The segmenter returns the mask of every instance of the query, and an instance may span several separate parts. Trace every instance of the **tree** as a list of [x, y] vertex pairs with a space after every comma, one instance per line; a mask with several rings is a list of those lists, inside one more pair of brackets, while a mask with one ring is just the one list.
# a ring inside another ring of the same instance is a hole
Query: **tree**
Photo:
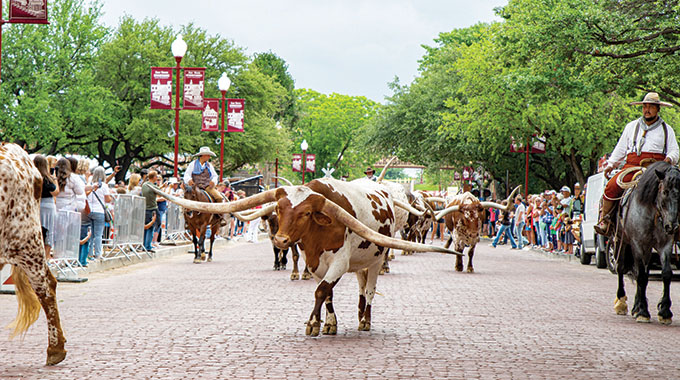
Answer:
[[271, 51], [255, 54], [253, 60], [254, 65], [263, 73], [272, 77], [277, 83], [283, 87], [286, 92], [286, 96], [281, 99], [280, 111], [275, 115], [275, 119], [289, 125], [295, 121], [295, 102], [296, 98], [294, 93], [295, 85], [294, 79], [288, 71], [288, 65], [286, 61]]

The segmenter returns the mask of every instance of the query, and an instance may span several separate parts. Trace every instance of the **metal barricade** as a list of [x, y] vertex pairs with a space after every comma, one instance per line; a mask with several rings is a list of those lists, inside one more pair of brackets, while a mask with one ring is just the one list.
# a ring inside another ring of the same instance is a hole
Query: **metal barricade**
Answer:
[[169, 240], [175, 243], [178, 241], [183, 241], [188, 240], [187, 238], [185, 225], [184, 214], [183, 209], [179, 206], [173, 203], [169, 203], [166, 214], [166, 240]]
[[50, 266], [56, 268], [60, 275], [68, 279], [79, 276], [78, 270], [84, 270], [79, 261], [80, 243], [81, 213], [77, 212], [64, 210], [60, 210], [57, 214], [54, 226], [54, 244], [52, 252], [53, 257], [49, 263]]
[[128, 194], [119, 194], [115, 200], [113, 217], [114, 235], [107, 247], [108, 248], [103, 255], [103, 259], [112, 259], [123, 256], [131, 260], [130, 253], [140, 258], [138, 251], [140, 250], [150, 256], [152, 255], [143, 248], [145, 204], [145, 198]]

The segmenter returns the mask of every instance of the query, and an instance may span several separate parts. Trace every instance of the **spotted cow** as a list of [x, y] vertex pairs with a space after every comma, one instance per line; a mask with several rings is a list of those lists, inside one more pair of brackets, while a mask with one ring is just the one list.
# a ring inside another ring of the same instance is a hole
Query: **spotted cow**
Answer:
[[[274, 270], [286, 270], [288, 249], [279, 249], [274, 243], [275, 236], [279, 229], [278, 218], [275, 212], [261, 216], [262, 221], [266, 223], [268, 235], [272, 243], [274, 254]], [[302, 276], [300, 276], [299, 268], [298, 264], [300, 255], [296, 245], [292, 245], [291, 248], [292, 253], [293, 269], [290, 278], [292, 280], [300, 280], [298, 279], [306, 280], [310, 279], [312, 276], [305, 264]]]
[[[318, 283], [315, 293], [315, 305], [306, 326], [306, 335], [317, 336], [320, 332], [327, 334], [337, 334], [337, 321], [333, 305], [333, 289], [344, 273], [355, 272], [359, 286], [359, 301], [358, 306], [359, 330], [368, 331], [371, 326], [371, 309], [379, 270], [382, 264], [384, 251], [388, 248], [455, 253], [445, 248], [408, 242], [393, 238], [396, 229], [395, 220], [395, 205], [388, 191], [380, 184], [358, 184], [326, 178], [311, 181], [303, 186], [290, 186], [278, 188], [230, 203], [206, 205], [187, 201], [156, 191], [161, 195], [183, 207], [200, 211], [223, 213], [248, 209], [256, 205], [271, 202], [276, 204], [262, 208], [262, 216], [275, 210], [279, 221], [279, 228], [274, 239], [275, 246], [284, 249], [297, 243], [310, 271]], [[321, 310], [324, 303], [326, 307], [325, 324], [321, 330]]]
[[19, 308], [16, 319], [10, 326], [13, 330], [11, 336], [23, 335], [38, 318], [41, 305], [47, 318], [48, 332], [47, 365], [53, 365], [62, 361], [66, 355], [64, 347], [66, 340], [62, 331], [56, 299], [56, 280], [48, 269], [43, 244], [40, 217], [40, 198], [42, 186], [42, 178], [27, 154], [18, 145], [3, 143], [0, 146], [0, 269], [6, 264], [13, 266], [12, 275], [15, 284]]

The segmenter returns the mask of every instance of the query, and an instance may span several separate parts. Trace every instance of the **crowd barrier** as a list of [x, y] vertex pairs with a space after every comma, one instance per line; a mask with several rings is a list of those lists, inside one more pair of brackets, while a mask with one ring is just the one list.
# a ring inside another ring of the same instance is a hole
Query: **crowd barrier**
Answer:
[[78, 278], [80, 273], [86, 269], [79, 264], [81, 214], [77, 212], [64, 210], [57, 211], [56, 219], [52, 227], [54, 232], [54, 245], [52, 248], [52, 258], [48, 263], [49, 266], [58, 270], [58, 277], [70, 279]]
[[185, 241], [190, 240], [186, 233], [184, 214], [183, 209], [179, 206], [173, 203], [167, 202], [169, 203], [165, 217], [166, 219], [166, 239], [175, 243], [178, 241]]
[[102, 258], [105, 260], [114, 259], [123, 256], [131, 261], [131, 255], [141, 258], [140, 253], [153, 257], [143, 246], [145, 211], [145, 198], [127, 194], [121, 194], [117, 196], [114, 204], [112, 237], [105, 240], [105, 250]]

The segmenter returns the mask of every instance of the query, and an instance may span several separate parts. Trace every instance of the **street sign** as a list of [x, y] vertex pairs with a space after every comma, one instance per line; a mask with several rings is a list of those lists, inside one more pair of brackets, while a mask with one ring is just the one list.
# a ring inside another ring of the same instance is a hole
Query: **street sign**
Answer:
[[7, 22], [14, 23], [45, 24], [50, 24], [47, 20], [47, 0], [10, 0], [9, 21]]

